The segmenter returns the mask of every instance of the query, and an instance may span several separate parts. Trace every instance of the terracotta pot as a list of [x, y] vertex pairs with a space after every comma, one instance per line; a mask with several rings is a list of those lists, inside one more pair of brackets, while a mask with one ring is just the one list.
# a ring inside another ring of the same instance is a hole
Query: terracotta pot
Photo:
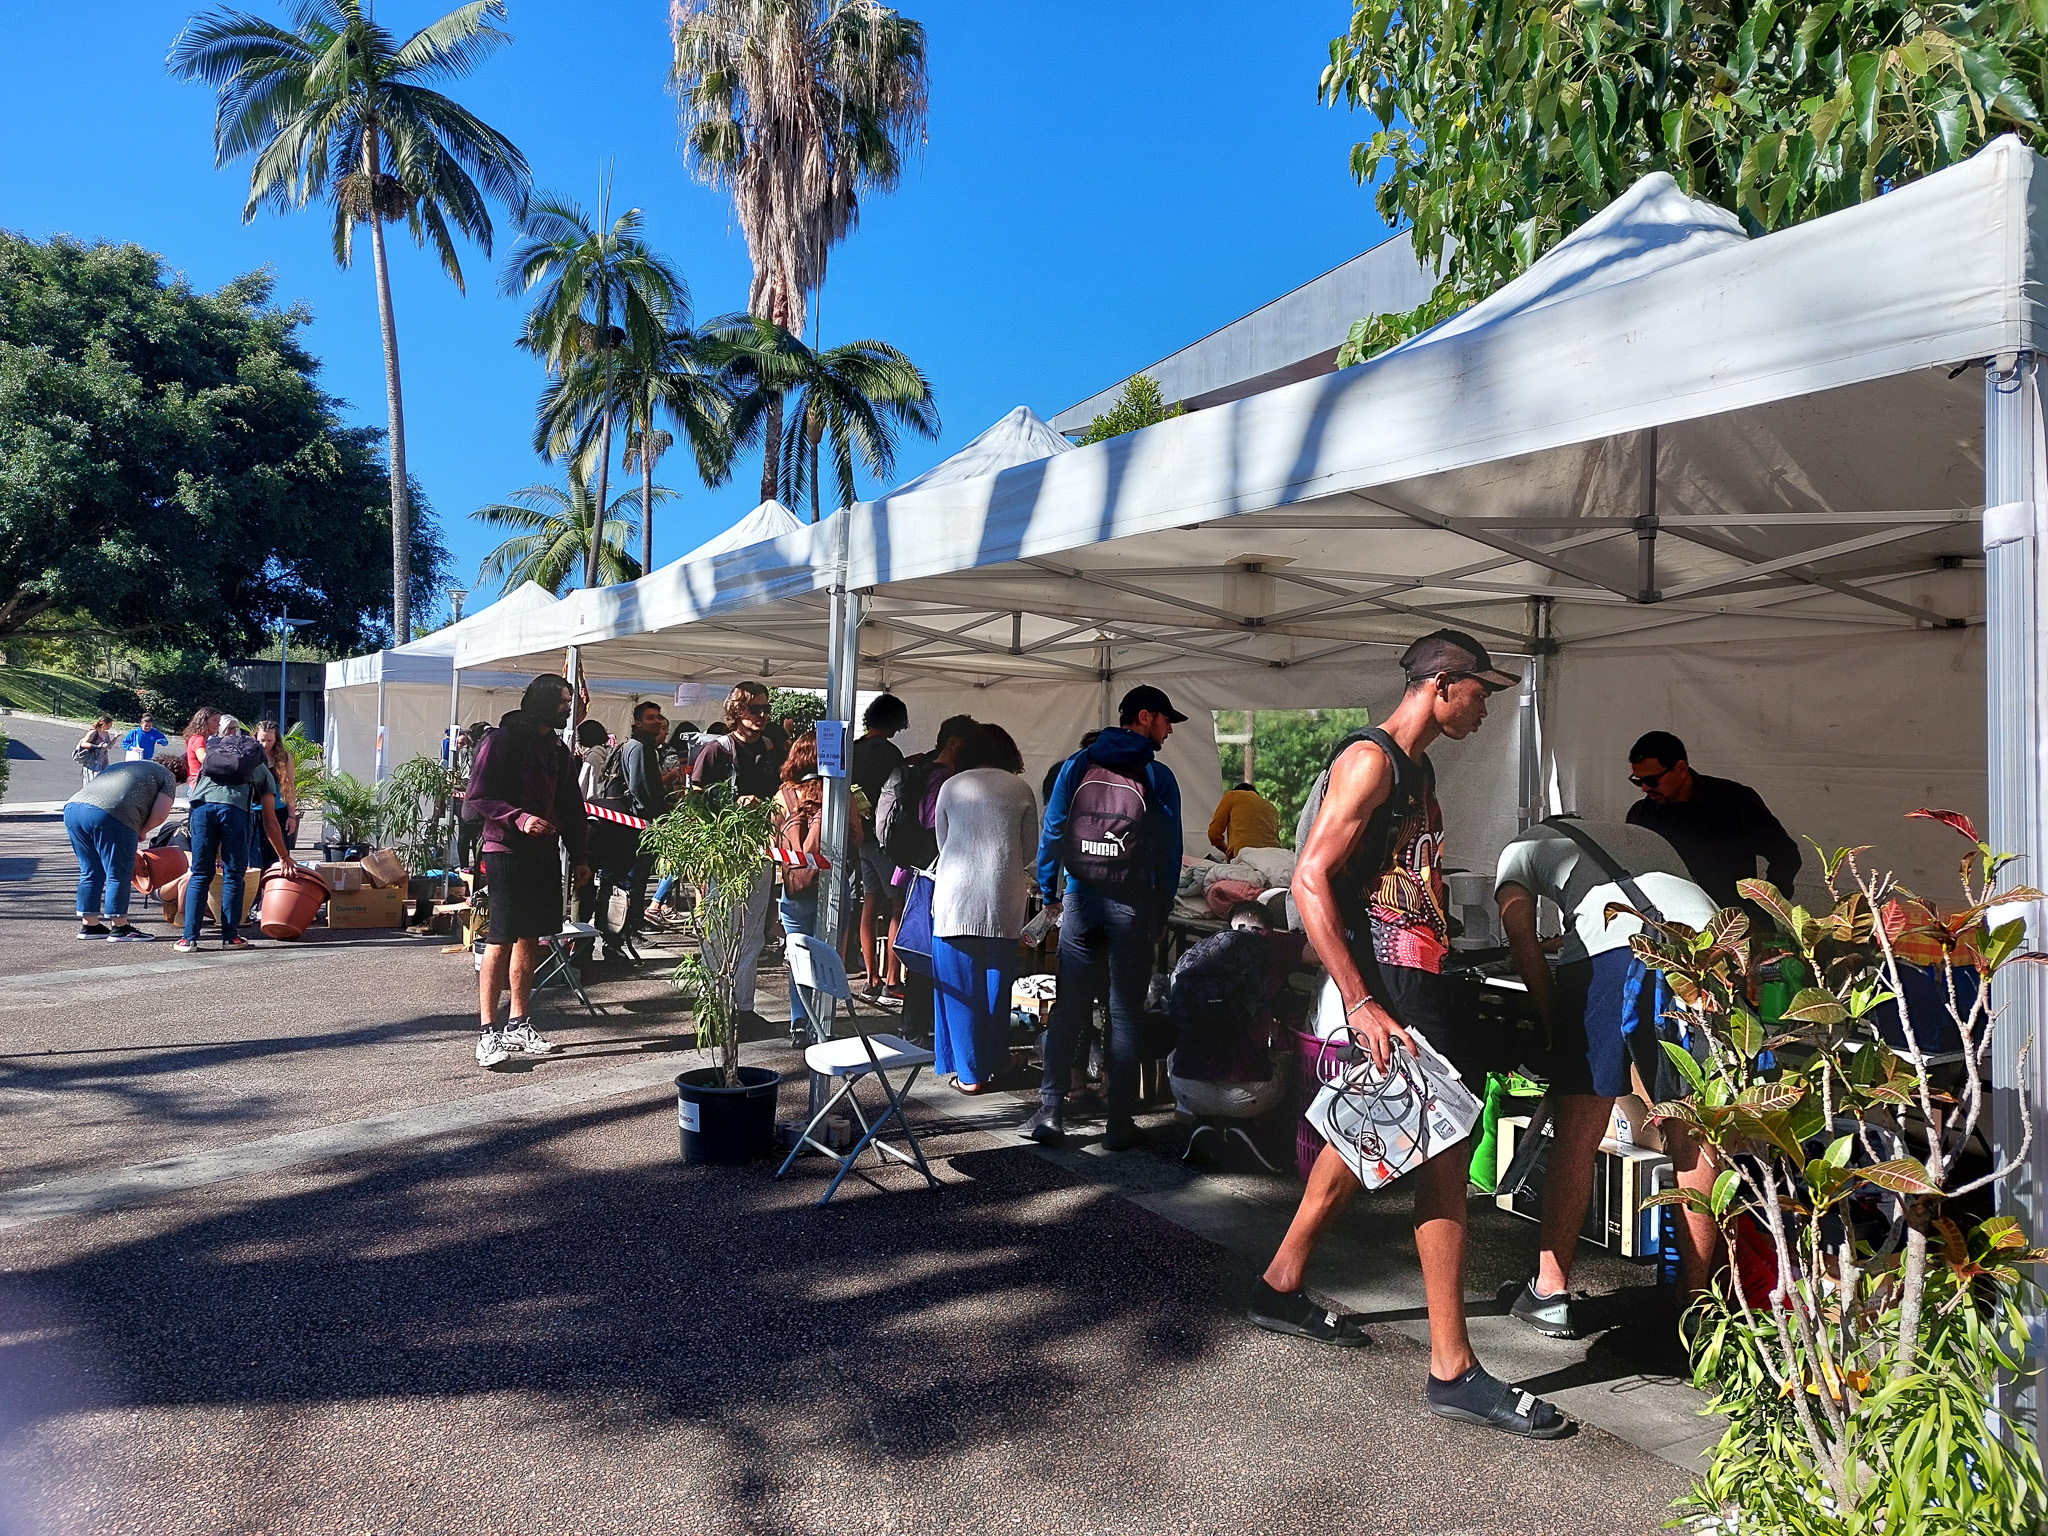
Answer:
[[314, 872], [286, 866], [280, 862], [265, 872], [261, 882], [261, 931], [266, 938], [288, 940], [299, 939], [312, 923], [329, 894], [324, 881]]
[[166, 885], [186, 872], [189, 866], [188, 856], [184, 850], [169, 846], [138, 852], [133, 880], [133, 888], [136, 893], [146, 895]]

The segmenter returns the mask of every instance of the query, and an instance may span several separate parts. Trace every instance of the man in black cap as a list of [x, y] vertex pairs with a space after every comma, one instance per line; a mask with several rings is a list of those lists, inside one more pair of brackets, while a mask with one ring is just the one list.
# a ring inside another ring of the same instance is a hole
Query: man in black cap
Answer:
[[[1119, 1152], [1140, 1143], [1135, 1121], [1141, 1026], [1154, 957], [1177, 887], [1182, 853], [1181, 804], [1176, 778], [1155, 756], [1176, 724], [1185, 720], [1161, 689], [1147, 685], [1134, 688], [1122, 698], [1118, 727], [1107, 728], [1063, 765], [1048, 797], [1038, 853], [1040, 886], [1060, 921], [1057, 993], [1048, 1028], [1039, 1108], [1019, 1129], [1034, 1140], [1055, 1144], [1064, 1139], [1063, 1112], [1077, 1039], [1106, 986], [1110, 1021], [1107, 1148]], [[1067, 873], [1063, 904], [1058, 883], [1062, 868]]]
[[[1405, 695], [1382, 727], [1351, 734], [1332, 755], [1312, 825], [1302, 841], [1291, 890], [1305, 931], [1330, 976], [1317, 1033], [1340, 1037], [1345, 1029], [1382, 1069], [1419, 1034], [1481, 1094], [1487, 1062], [1477, 1059], [1471, 994], [1441, 974], [1449, 943], [1440, 859], [1444, 834], [1426, 747], [1439, 737], [1461, 740], [1486, 719], [1488, 696], [1519, 681], [1494, 667], [1484, 647], [1466, 633], [1441, 629], [1418, 640], [1402, 655]], [[1465, 1320], [1466, 1182], [1471, 1153], [1469, 1136], [1414, 1170], [1414, 1231], [1429, 1313], [1431, 1357], [1425, 1404], [1440, 1416], [1536, 1438], [1556, 1438], [1570, 1427], [1556, 1408], [1489, 1375], [1473, 1355]], [[1368, 1342], [1360, 1319], [1315, 1304], [1303, 1290], [1304, 1271], [1322, 1232], [1361, 1186], [1336, 1148], [1324, 1146], [1285, 1239], [1255, 1288], [1246, 1315], [1267, 1329], [1352, 1348]]]

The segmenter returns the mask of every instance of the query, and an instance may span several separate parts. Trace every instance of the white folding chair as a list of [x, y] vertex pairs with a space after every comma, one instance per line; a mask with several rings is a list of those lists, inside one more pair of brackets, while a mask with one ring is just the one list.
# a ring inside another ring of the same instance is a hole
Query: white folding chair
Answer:
[[[810, 1120], [775, 1177], [781, 1178], [807, 1146], [841, 1164], [817, 1204], [825, 1205], [871, 1143], [881, 1165], [890, 1157], [921, 1172], [932, 1189], [940, 1186], [925, 1160], [917, 1135], [903, 1114], [903, 1105], [919, 1071], [936, 1060], [932, 1053], [890, 1034], [868, 1034], [850, 1007], [850, 989], [840, 957], [832, 947], [812, 935], [790, 934], [786, 957], [792, 983], [812, 1019], [819, 1016], [818, 1000], [826, 996], [847, 1003], [856, 1035], [819, 1041], [804, 1050], [809, 1071], [838, 1081], [838, 1088]], [[813, 1132], [844, 1098], [863, 1129], [863, 1135], [843, 1156], [814, 1138]], [[871, 1124], [854, 1090], [860, 1078], [873, 1075], [885, 1095], [885, 1106]], [[880, 1137], [889, 1120], [895, 1119], [909, 1148], [908, 1154]], [[908, 1069], [900, 1087], [892, 1087], [888, 1072]]]

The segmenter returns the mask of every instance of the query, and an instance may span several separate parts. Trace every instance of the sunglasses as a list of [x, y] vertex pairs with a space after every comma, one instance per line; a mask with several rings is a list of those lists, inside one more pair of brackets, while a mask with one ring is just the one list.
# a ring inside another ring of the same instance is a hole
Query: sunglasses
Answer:
[[768, 702], [763, 702], [746, 706], [745, 713], [751, 716], [768, 716], [772, 710]]
[[1629, 782], [1636, 787], [1647, 790], [1655, 787], [1659, 782], [1673, 770], [1668, 769], [1649, 775], [1629, 775]]

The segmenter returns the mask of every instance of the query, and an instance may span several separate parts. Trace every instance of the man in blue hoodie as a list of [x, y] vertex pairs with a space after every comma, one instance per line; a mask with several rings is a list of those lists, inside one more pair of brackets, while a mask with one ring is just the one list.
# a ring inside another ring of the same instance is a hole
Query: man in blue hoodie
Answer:
[[[1039, 1108], [1019, 1129], [1033, 1140], [1055, 1145], [1064, 1139], [1063, 1112], [1077, 1038], [1106, 986], [1110, 1020], [1107, 1149], [1118, 1152], [1140, 1144], [1132, 1113], [1136, 1107], [1141, 1025], [1154, 954], [1176, 892], [1182, 856], [1181, 803], [1176, 779], [1154, 755], [1186, 715], [1174, 710], [1164, 691], [1148, 685], [1132, 689], [1121, 701], [1118, 727], [1106, 729], [1061, 768], [1047, 801], [1038, 856], [1040, 886], [1060, 920], [1058, 990], [1048, 1028]], [[1067, 873], [1063, 904], [1057, 897], [1061, 868]]]

